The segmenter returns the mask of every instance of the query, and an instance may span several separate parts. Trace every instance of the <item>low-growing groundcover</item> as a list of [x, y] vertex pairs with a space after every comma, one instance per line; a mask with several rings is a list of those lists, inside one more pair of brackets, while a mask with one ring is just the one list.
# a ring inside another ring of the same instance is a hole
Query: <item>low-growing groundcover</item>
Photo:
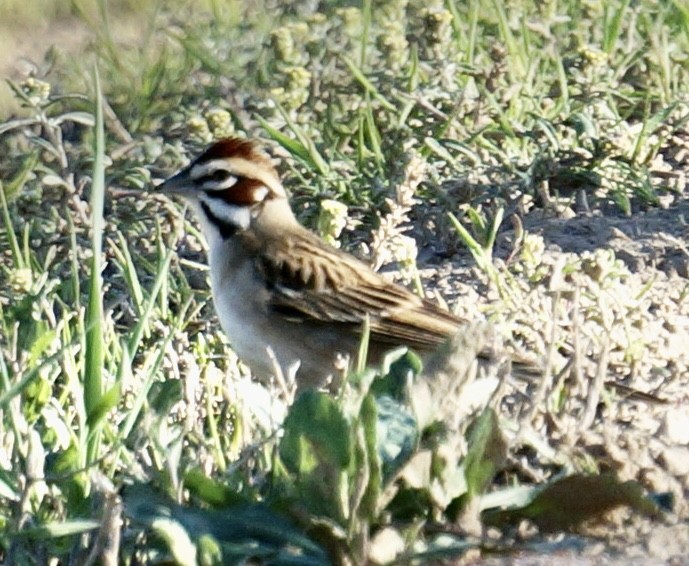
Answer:
[[[689, 105], [686, 98], [689, 13], [681, 2], [418, 2], [389, 0], [363, 4], [262, 2], [258, 5], [211, 1], [204, 7], [182, 1], [109, 11], [105, 2], [72, 4], [94, 39], [84, 56], [53, 52], [31, 72], [9, 82], [21, 111], [0, 123], [0, 411], [0, 552], [4, 563], [264, 563], [269, 564], [506, 562], [549, 560], [683, 562], [688, 554], [689, 412], [686, 405], [689, 332], [686, 176], [689, 162]], [[301, 220], [330, 240], [471, 320], [431, 365], [423, 368], [413, 353], [394, 352], [383, 369], [355, 364], [340, 395], [309, 392], [295, 399], [289, 378], [264, 387], [253, 382], [220, 333], [209, 299], [203, 241], [186, 211], [146, 191], [213, 140], [232, 134], [267, 139]], [[139, 41], [121, 41], [114, 32], [131, 17], [141, 32]], [[511, 372], [507, 359], [514, 354], [536, 361], [538, 371]], [[491, 363], [476, 364], [476, 352], [491, 344], [497, 354]]]

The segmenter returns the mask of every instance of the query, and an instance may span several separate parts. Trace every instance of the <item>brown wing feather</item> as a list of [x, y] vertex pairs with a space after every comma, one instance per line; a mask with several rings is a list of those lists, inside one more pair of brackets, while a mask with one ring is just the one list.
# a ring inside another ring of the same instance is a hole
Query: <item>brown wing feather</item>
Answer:
[[457, 332], [461, 320], [400, 286], [388, 282], [353, 257], [329, 246], [308, 231], [294, 237], [270, 240], [259, 255], [259, 268], [271, 283], [269, 307], [293, 320], [307, 323], [350, 324], [357, 332], [368, 314], [372, 340], [393, 345], [399, 344], [424, 349], [435, 347]]

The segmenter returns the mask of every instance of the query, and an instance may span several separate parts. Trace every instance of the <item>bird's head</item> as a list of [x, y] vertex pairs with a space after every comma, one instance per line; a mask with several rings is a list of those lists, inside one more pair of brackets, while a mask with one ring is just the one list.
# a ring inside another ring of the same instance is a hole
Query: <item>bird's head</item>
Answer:
[[229, 138], [215, 142], [183, 169], [156, 187], [157, 191], [173, 196], [179, 196], [191, 204], [196, 213], [209, 240], [216, 236], [226, 239], [241, 231], [248, 229], [268, 208], [284, 220], [292, 221], [293, 217], [284, 188], [270, 159], [255, 142], [237, 138]]

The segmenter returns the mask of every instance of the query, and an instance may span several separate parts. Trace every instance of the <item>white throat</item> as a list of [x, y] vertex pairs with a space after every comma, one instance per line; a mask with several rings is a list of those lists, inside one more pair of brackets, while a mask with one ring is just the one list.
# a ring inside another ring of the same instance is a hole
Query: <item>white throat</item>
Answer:
[[200, 221], [204, 235], [212, 248], [226, 241], [232, 233], [249, 229], [252, 217], [251, 207], [231, 204], [223, 200], [202, 194], [197, 202], [193, 203], [194, 211]]

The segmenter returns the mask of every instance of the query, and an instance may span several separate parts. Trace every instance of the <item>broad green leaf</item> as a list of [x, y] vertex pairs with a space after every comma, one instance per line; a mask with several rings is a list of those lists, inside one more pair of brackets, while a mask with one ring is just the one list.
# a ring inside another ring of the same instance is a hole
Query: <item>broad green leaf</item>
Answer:
[[398, 401], [402, 401], [408, 397], [409, 393], [409, 386], [420, 373], [422, 369], [422, 362], [419, 356], [413, 352], [408, 350], [390, 363], [384, 376], [375, 379], [371, 385], [370, 391], [377, 397], [387, 396]]
[[487, 511], [483, 514], [485, 524], [499, 526], [514, 524], [525, 518], [532, 520], [543, 532], [551, 532], [568, 530], [587, 520], [598, 518], [615, 508], [624, 505], [646, 516], [657, 518], [661, 516], [661, 512], [655, 502], [646, 495], [641, 485], [633, 481], [621, 482], [612, 474], [595, 475], [591, 476], [578, 474], [554, 480], [546, 486], [533, 488], [529, 502], [522, 506], [505, 510]]
[[291, 476], [284, 479], [284, 492], [293, 494], [312, 515], [327, 517], [340, 526], [352, 517], [351, 506], [357, 504], [351, 498], [354, 493], [348, 481], [354, 454], [354, 432], [343, 415], [335, 399], [326, 393], [307, 391], [296, 400], [284, 422], [284, 435], [279, 447], [280, 458]]
[[190, 552], [202, 544], [211, 554], [216, 555], [217, 548], [222, 551], [222, 564], [246, 563], [258, 557], [264, 557], [264, 562], [279, 565], [298, 564], [318, 566], [330, 564], [323, 550], [293, 525], [291, 521], [262, 504], [240, 504], [214, 510], [183, 506], [143, 484], [135, 484], [124, 489], [123, 496], [125, 515], [134, 522], [156, 529], [170, 547], [179, 543], [184, 544], [175, 548], [175, 558], [179, 550]]
[[382, 465], [382, 470], [384, 482], [390, 479], [410, 459], [417, 447], [419, 438], [419, 431], [415, 420], [406, 407], [387, 396], [382, 396], [376, 400], [378, 417], [376, 435], [377, 449]]
[[289, 471], [299, 474], [309, 473], [318, 465], [327, 464], [339, 470], [344, 470], [349, 464], [352, 451], [352, 444], [349, 425], [334, 399], [328, 394], [312, 391], [306, 391], [296, 400], [284, 422], [284, 436], [280, 444], [280, 456]]
[[611, 473], [597, 476], [574, 475], [560, 479], [543, 488], [529, 505], [522, 510], [523, 516], [529, 518], [543, 531], [549, 532], [565, 530], [575, 526], [586, 520], [596, 518], [617, 507], [625, 505], [644, 515], [657, 518], [660, 514], [657, 506], [645, 495], [642, 486], [635, 481], [620, 482]]
[[464, 461], [463, 466], [467, 483], [469, 496], [472, 497], [483, 493], [497, 472], [504, 464], [506, 457], [507, 447], [499, 428], [498, 418], [494, 411], [488, 408], [479, 416], [469, 429], [467, 434], [468, 452]]
[[200, 499], [204, 502], [215, 507], [224, 506], [241, 502], [246, 502], [246, 498], [243, 497], [223, 481], [219, 481], [209, 477], [197, 468], [188, 471], [184, 477], [184, 487], [189, 489], [192, 494]]

